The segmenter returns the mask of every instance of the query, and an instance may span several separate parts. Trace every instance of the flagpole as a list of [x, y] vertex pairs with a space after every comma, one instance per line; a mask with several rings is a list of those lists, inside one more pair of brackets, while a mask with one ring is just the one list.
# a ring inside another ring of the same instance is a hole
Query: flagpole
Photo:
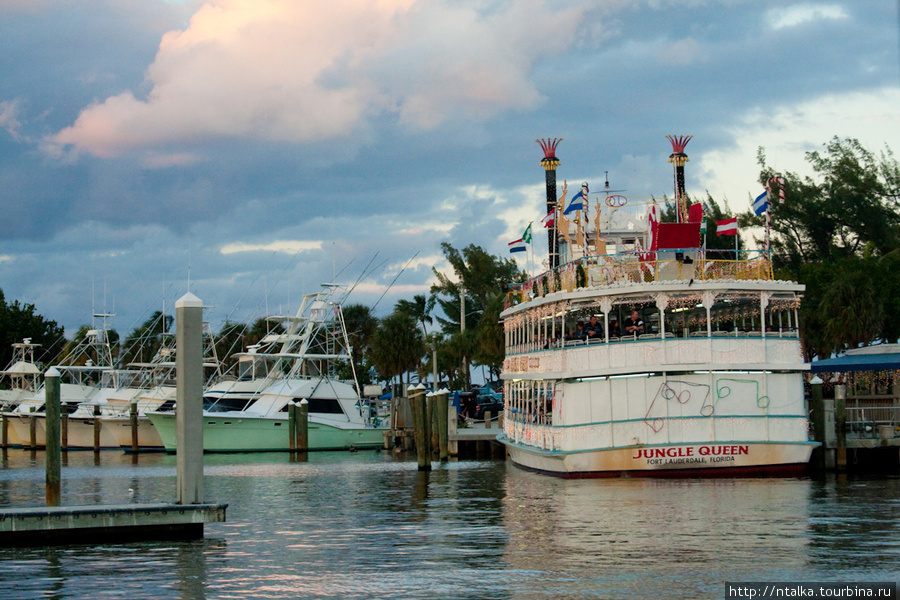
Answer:
[[527, 228], [530, 232], [529, 238], [529, 265], [531, 273], [534, 273], [533, 252], [533, 232], [531, 229], [533, 222], [534, 221], [530, 221]]
[[739, 259], [738, 248], [739, 233], [736, 224], [735, 225], [735, 259], [736, 263]]

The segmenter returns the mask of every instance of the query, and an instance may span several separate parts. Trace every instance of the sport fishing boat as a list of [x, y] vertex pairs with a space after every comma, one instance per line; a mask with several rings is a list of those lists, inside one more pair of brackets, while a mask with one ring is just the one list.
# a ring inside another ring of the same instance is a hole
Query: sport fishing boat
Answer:
[[[511, 460], [522, 468], [565, 477], [640, 476], [713, 476], [798, 473], [805, 468], [816, 443], [810, 441], [802, 373], [810, 368], [802, 359], [797, 316], [804, 285], [774, 279], [767, 249], [750, 258], [730, 251], [707, 252], [701, 242], [702, 206], [688, 206], [683, 191], [684, 146], [673, 143], [679, 223], [659, 223], [659, 209], [652, 199], [628, 214], [628, 197], [606, 193], [596, 205], [594, 231], [588, 229], [588, 207], [577, 211], [572, 221], [557, 212], [558, 258], [554, 260], [555, 231], [551, 230], [551, 269], [527, 282], [509, 296], [509, 306], [501, 314], [505, 333], [506, 355], [503, 368], [506, 416], [499, 440], [506, 445]], [[544, 168], [558, 164], [554, 144], [545, 147]], [[548, 206], [555, 207], [555, 182]]]
[[[340, 303], [331, 301], [336, 286], [324, 286], [323, 290], [305, 296], [295, 317], [268, 317], [286, 325], [282, 332], [275, 332], [263, 339], [262, 344], [278, 343], [282, 347], [280, 352], [258, 352], [256, 347], [241, 356], [242, 370], [234, 381], [213, 385], [204, 392], [203, 431], [203, 448], [208, 452], [286, 451], [290, 449], [288, 414], [290, 403], [308, 402], [308, 441], [310, 450], [326, 450], [379, 447], [383, 444], [386, 425], [369, 416], [368, 405], [360, 399], [355, 374], [353, 383], [338, 380], [333, 373], [334, 361], [350, 361], [349, 343]], [[176, 451], [176, 420], [174, 412], [148, 412], [149, 416], [167, 451]]]
[[[107, 319], [115, 315], [107, 314], [93, 314], [93, 323], [102, 319], [102, 326], [98, 327], [93, 324], [85, 333], [84, 338], [69, 351], [55, 367], [61, 374], [60, 387], [61, 411], [70, 416], [81, 404], [91, 399], [98, 393], [105, 374], [112, 369], [112, 352], [108, 334]], [[24, 446], [34, 448], [45, 446], [45, 386], [41, 386], [36, 392], [22, 399], [16, 407], [4, 413], [9, 420], [11, 438], [14, 438]]]

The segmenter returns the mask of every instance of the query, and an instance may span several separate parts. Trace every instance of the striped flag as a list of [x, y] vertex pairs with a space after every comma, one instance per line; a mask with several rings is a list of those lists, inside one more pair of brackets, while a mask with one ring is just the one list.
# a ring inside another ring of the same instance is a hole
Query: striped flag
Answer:
[[716, 222], [717, 225], [716, 236], [731, 235], [737, 235], [737, 217], [734, 217]]
[[522, 252], [526, 251], [526, 244], [521, 238], [508, 244], [510, 254], [511, 253], [518, 252]]
[[768, 200], [768, 191], [765, 191], [757, 197], [754, 201], [752, 205], [755, 214], [758, 216], [762, 215], [768, 208], [769, 205]]
[[549, 228], [555, 226], [555, 219], [556, 211], [554, 210], [549, 213], [542, 220], [542, 224], [543, 222], [545, 228]]

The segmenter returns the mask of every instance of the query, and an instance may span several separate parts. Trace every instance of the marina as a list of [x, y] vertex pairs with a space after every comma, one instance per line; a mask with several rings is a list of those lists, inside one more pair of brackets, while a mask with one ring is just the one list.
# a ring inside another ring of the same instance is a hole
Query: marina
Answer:
[[[202, 540], [0, 549], [0, 586], [4, 598], [192, 598], [418, 598], [433, 597], [549, 600], [561, 598], [727, 598], [726, 581], [896, 581], [900, 568], [900, 480], [896, 477], [757, 478], [729, 479], [560, 479], [523, 471], [502, 460], [463, 460], [435, 464], [432, 472], [417, 472], [414, 457], [373, 451], [309, 453], [304, 461], [285, 453], [217, 454], [205, 456], [205, 500], [228, 504], [228, 521], [208, 524]], [[113, 451], [68, 453], [64, 463], [63, 504], [138, 503], [170, 499], [175, 479], [175, 456], [162, 453], [134, 455]], [[44, 452], [9, 451], [0, 464], [0, 506], [29, 506], [43, 502]]]

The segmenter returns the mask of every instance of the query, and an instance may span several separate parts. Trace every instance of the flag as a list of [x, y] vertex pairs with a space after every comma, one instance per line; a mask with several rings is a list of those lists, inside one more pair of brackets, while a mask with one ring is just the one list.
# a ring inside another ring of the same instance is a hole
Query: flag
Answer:
[[526, 251], [526, 244], [521, 238], [508, 244], [510, 254], [511, 253], [518, 252], [522, 252]]
[[754, 201], [752, 206], [754, 211], [757, 216], [759, 216], [767, 210], [769, 205], [768, 200], [768, 191], [765, 191], [757, 197]]
[[717, 229], [716, 234], [717, 236], [728, 235], [737, 235], [737, 217], [732, 217], [732, 218], [723, 220], [721, 221], [717, 221]]
[[567, 215], [574, 211], [579, 210], [583, 210], [583, 202], [585, 198], [583, 190], [574, 195], [568, 206], [564, 211], [564, 215]]
[[532, 243], [532, 239], [531, 224], [529, 224], [524, 233], [521, 239], [526, 244]]
[[554, 210], [549, 213], [542, 220], [542, 224], [543, 222], [545, 228], [549, 228], [555, 226], [555, 217], [556, 211]]
[[705, 236], [707, 232], [707, 219], [703, 218], [701, 222], [700, 234]]

